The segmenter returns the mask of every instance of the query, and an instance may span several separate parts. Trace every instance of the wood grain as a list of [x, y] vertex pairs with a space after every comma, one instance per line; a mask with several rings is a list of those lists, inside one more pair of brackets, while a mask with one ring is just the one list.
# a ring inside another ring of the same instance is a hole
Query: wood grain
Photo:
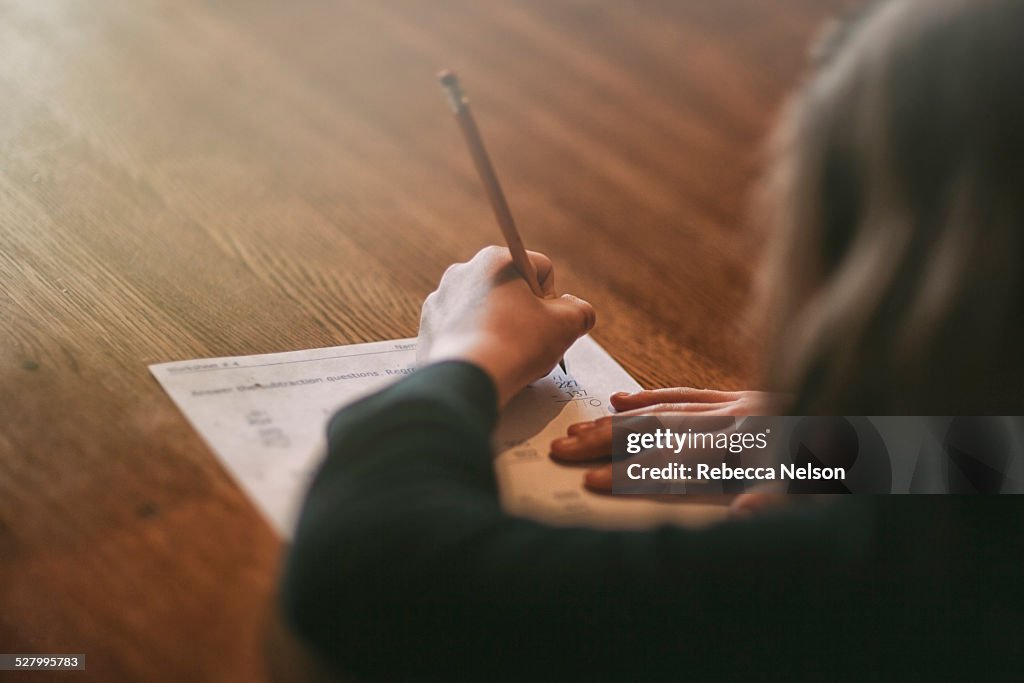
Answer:
[[799, 75], [808, 38], [826, 15], [851, 2], [812, 0], [611, 0], [295, 1], [99, 0], [92, 2], [14, 0], [0, 5], [0, 427], [0, 652], [86, 652], [89, 680], [269, 680], [266, 637], [281, 545], [147, 372], [148, 363], [207, 356], [261, 353], [414, 336], [420, 303], [447, 266], [500, 239], [433, 74], [442, 65], [459, 70], [527, 244], [554, 257], [561, 288], [593, 301], [601, 317], [595, 335], [642, 384], [741, 387], [751, 382], [758, 341], [742, 326], [752, 269], [762, 246], [746, 226], [746, 196], [758, 169], [758, 149], [783, 95]]

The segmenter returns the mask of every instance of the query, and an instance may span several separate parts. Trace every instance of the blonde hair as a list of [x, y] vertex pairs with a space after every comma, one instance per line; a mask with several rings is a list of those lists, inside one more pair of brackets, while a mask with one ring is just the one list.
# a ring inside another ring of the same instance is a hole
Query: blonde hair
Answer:
[[833, 30], [817, 56], [810, 79], [791, 101], [772, 144], [773, 166], [763, 189], [762, 204], [772, 228], [772, 243], [760, 281], [765, 323], [768, 384], [794, 394], [793, 412], [848, 414], [1017, 414], [1022, 404], [1024, 321], [1024, 77], [1024, 3], [1020, 0], [891, 0], [868, 5], [855, 20]]

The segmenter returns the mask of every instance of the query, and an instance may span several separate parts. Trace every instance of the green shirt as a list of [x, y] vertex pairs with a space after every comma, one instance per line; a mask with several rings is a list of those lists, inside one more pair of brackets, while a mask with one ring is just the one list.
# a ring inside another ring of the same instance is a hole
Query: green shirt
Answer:
[[1021, 509], [1012, 495], [972, 501], [954, 496], [850, 496], [835, 504], [806, 504], [697, 532], [669, 525], [643, 532], [554, 527], [506, 515], [499, 502], [489, 438], [497, 420], [495, 387], [484, 372], [468, 363], [448, 362], [428, 367], [335, 415], [328, 428], [329, 453], [308, 493], [282, 580], [282, 603], [287, 620], [312, 649], [338, 669], [368, 680], [700, 680], [748, 674], [818, 678], [829, 674], [920, 672], [969, 665], [988, 674], [1023, 670]]

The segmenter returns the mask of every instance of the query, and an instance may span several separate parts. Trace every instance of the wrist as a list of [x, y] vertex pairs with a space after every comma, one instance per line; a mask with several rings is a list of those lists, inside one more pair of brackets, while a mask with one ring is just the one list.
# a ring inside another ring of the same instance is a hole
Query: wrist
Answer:
[[529, 380], [519, 380], [503, 360], [495, 354], [484, 350], [467, 351], [461, 359], [474, 365], [479, 368], [490, 377], [495, 387], [499, 410], [503, 409], [511, 400], [518, 393], [528, 384]]
[[473, 343], [459, 343], [456, 339], [448, 342], [433, 345], [422, 359], [422, 364], [449, 361], [460, 361], [472, 364], [484, 372], [491, 380], [495, 388], [499, 411], [521, 390], [529, 383], [530, 378], [525, 378], [525, 373], [516, 367], [515, 362], [508, 353], [503, 353], [500, 345], [477, 341]]

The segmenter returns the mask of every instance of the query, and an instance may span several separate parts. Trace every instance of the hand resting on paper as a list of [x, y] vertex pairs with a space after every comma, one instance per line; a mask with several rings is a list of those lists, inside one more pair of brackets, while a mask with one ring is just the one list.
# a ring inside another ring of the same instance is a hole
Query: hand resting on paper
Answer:
[[[620, 393], [611, 396], [611, 403], [619, 416], [656, 415], [671, 415], [713, 417], [718, 416], [768, 416], [778, 414], [786, 399], [782, 395], [753, 391], [722, 391], [685, 388], [671, 388], [640, 391], [632, 394]], [[551, 445], [551, 457], [566, 462], [586, 462], [610, 458], [612, 453], [612, 416], [605, 416], [594, 421], [580, 422], [569, 427], [567, 436], [554, 440]], [[733, 510], [739, 513], [748, 512], [773, 505], [785, 497], [758, 493], [738, 495], [732, 503]], [[611, 463], [586, 472], [583, 483], [588, 489], [602, 493], [611, 492], [613, 479]]]
[[453, 265], [445, 273], [436, 291], [429, 295], [423, 305], [418, 344], [418, 363], [421, 367], [429, 363], [445, 360], [462, 360], [474, 363], [490, 375], [497, 388], [500, 406], [506, 405], [511, 398], [531, 382], [547, 374], [572, 344], [594, 326], [596, 315], [589, 303], [567, 294], [560, 297], [555, 296], [553, 267], [550, 259], [540, 253], [528, 252], [547, 298], [538, 298], [514, 268], [509, 249], [493, 246], [479, 251], [469, 262]]

